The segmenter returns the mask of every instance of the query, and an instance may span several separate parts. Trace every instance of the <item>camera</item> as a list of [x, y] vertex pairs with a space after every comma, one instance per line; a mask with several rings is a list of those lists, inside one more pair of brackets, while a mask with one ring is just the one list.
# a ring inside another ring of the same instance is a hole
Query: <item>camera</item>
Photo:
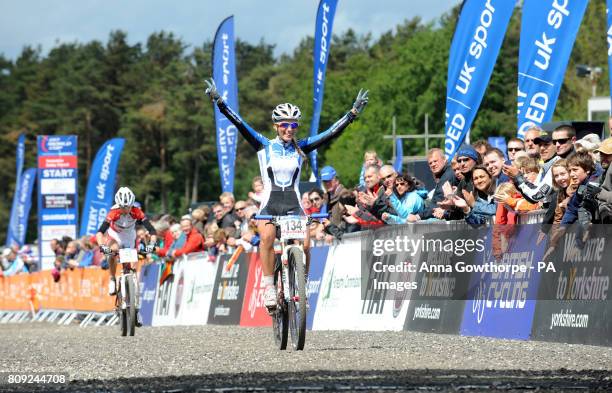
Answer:
[[596, 195], [601, 191], [601, 188], [600, 183], [594, 182], [589, 182], [588, 184], [579, 186], [579, 187], [576, 192], [581, 197], [586, 200], [595, 200]]

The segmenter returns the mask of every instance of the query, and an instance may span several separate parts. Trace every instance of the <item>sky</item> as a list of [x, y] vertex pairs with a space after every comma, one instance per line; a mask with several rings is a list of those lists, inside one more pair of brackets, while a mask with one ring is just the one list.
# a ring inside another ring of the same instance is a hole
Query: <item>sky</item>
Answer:
[[[266, 43], [276, 45], [275, 55], [292, 52], [303, 38], [314, 33], [314, 24], [319, 0], [176, 0], [172, 1], [148, 0], [0, 0], [0, 53], [12, 60], [16, 59], [24, 46], [41, 46], [44, 55], [59, 43], [76, 42], [85, 43], [96, 39], [106, 44], [110, 32], [114, 30], [127, 31], [129, 43], [145, 42], [151, 33], [161, 31], [172, 32], [189, 46], [196, 47], [208, 40], [212, 40], [219, 23], [227, 16], [234, 15], [236, 37], [256, 45], [263, 38]], [[403, 21], [419, 15], [423, 21], [435, 21], [461, 0], [339, 0], [333, 27], [334, 33], [341, 33], [351, 28], [361, 35], [371, 31], [375, 39], [381, 34], [392, 29]]]

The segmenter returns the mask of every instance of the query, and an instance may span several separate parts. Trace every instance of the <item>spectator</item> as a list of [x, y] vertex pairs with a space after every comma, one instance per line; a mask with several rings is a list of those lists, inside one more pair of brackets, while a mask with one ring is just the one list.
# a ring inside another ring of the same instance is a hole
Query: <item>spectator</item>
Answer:
[[540, 155], [540, 150], [539, 146], [535, 143], [535, 139], [541, 135], [543, 131], [540, 127], [536, 126], [530, 128], [526, 131], [524, 135], [525, 141], [525, 149], [529, 156], [535, 159], [539, 159]]
[[54, 282], [58, 282], [60, 280], [61, 276], [61, 270], [65, 270], [66, 266], [64, 261], [64, 257], [63, 255], [59, 255], [55, 257], [53, 269], [52, 267], [51, 272]]
[[485, 153], [493, 147], [485, 140], [481, 139], [476, 141], [472, 144], [472, 146], [480, 156], [480, 160], [481, 162], [484, 158]]
[[597, 150], [601, 144], [601, 141], [598, 135], [593, 133], [585, 135], [582, 139], [575, 141], [575, 148], [576, 152], [585, 151], [591, 154], [595, 162], [599, 162], [600, 160]]
[[423, 199], [417, 192], [414, 178], [410, 174], [406, 173], [395, 178], [395, 187], [386, 187], [385, 192], [386, 196], [389, 197], [390, 203], [396, 214], [392, 214], [385, 212], [382, 215], [382, 220], [389, 224], [403, 224], [408, 222], [409, 216], [417, 214], [424, 207]]
[[220, 203], [223, 205], [224, 215], [222, 219], [222, 225], [219, 226], [222, 228], [234, 228], [237, 218], [234, 210], [235, 200], [233, 194], [229, 192], [225, 192], [220, 195]]
[[601, 186], [599, 191], [593, 189], [593, 194], [597, 201], [600, 218], [602, 223], [608, 224], [612, 223], [612, 171], [610, 168], [612, 161], [612, 138], [606, 138], [595, 151], [599, 153], [601, 158], [602, 174], [597, 181]]
[[[463, 177], [463, 178], [459, 183], [455, 195], [462, 196], [464, 192], [471, 193], [474, 191], [474, 186], [472, 178], [473, 168], [481, 162], [479, 154], [470, 145], [463, 145], [458, 151], [456, 156], [460, 171]], [[433, 214], [435, 218], [441, 219], [460, 220], [465, 218], [464, 209], [456, 206], [455, 203], [456, 198], [448, 198], [438, 203], [439, 207], [434, 209]]]
[[565, 212], [561, 221], [561, 225], [568, 225], [573, 223], [580, 219], [580, 224], [585, 225], [599, 218], [598, 206], [587, 185], [591, 181], [596, 181], [601, 174], [595, 172], [595, 164], [590, 155], [584, 152], [575, 154], [568, 160], [568, 167], [572, 183], [578, 185], [578, 189], [570, 199]]
[[204, 236], [205, 240], [205, 248], [209, 248], [214, 246], [214, 234], [219, 228], [217, 224], [215, 223], [210, 223], [205, 226], [205, 232]]
[[219, 228], [234, 227], [234, 221], [232, 215], [227, 214], [222, 204], [217, 203], [213, 205], [212, 210], [213, 216], [213, 220], [208, 222], [212, 222], [216, 223]]
[[337, 206], [339, 199], [345, 188], [341, 183], [334, 168], [330, 166], [326, 166], [321, 171], [321, 179], [325, 190], [328, 196], [327, 211], [330, 215], [330, 220], [337, 225], [340, 225], [343, 221], [342, 217], [343, 217], [341, 210]]
[[171, 254], [175, 250], [181, 249], [185, 244], [187, 238], [187, 234], [181, 230], [181, 224], [174, 224], [169, 228], [169, 232], [172, 237], [172, 241], [169, 246], [168, 253]]
[[8, 247], [3, 250], [2, 256], [5, 261], [4, 264], [8, 267], [1, 273], [5, 276], [10, 276], [18, 274], [23, 272], [27, 272], [23, 261], [12, 248]]
[[263, 198], [263, 194], [264, 186], [261, 176], [257, 176], [253, 178], [252, 185], [252, 189], [253, 190], [248, 193], [248, 198], [253, 201], [255, 205], [259, 206], [261, 203]]
[[541, 158], [544, 162], [537, 177], [535, 182], [530, 182], [523, 177], [517, 168], [508, 165], [504, 165], [504, 173], [512, 179], [515, 185], [524, 198], [533, 203], [542, 202], [544, 207], [547, 208], [550, 202], [553, 191], [552, 184], [552, 173], [550, 170], [552, 166], [559, 158], [556, 154], [556, 149], [552, 142], [552, 134], [543, 134], [535, 138], [534, 142], [539, 146]]
[[171, 230], [170, 231], [171, 225], [165, 220], [161, 219], [153, 224], [156, 230], [157, 235], [158, 239], [163, 239], [161, 246], [156, 248], [156, 252], [158, 256], [162, 258], [166, 256], [174, 240]]
[[191, 213], [192, 221], [193, 225], [200, 233], [204, 233], [204, 227], [206, 223], [206, 219], [208, 216], [204, 210], [200, 208], [195, 208]]
[[174, 250], [169, 254], [173, 258], [177, 258], [183, 255], [195, 252], [204, 250], [204, 240], [199, 232], [193, 227], [190, 216], [181, 218], [180, 224], [181, 230], [186, 234], [186, 240], [184, 245], [180, 248]]
[[496, 186], [501, 184], [510, 180], [506, 175], [502, 173], [503, 166], [505, 163], [505, 157], [503, 153], [500, 149], [496, 148], [491, 148], [485, 152], [484, 159], [484, 164], [487, 169], [491, 175], [494, 179]]
[[552, 136], [552, 141], [555, 146], [556, 150], [556, 154], [558, 157], [567, 159], [575, 153], [574, 144], [576, 141], [576, 132], [574, 128], [570, 125], [563, 125], [558, 127], [553, 131]]
[[322, 213], [326, 213], [327, 209], [324, 197], [324, 194], [322, 190], [318, 188], [312, 188], [309, 193], [309, 200], [312, 206], [310, 210], [310, 214], [322, 212]]
[[455, 176], [456, 182], [457, 184], [462, 181], [464, 177], [461, 171], [461, 167], [457, 161], [457, 157], [455, 156], [451, 161], [451, 167]]
[[508, 141], [507, 148], [507, 153], [508, 159], [510, 162], [514, 162], [517, 153], [520, 152], [524, 152], [525, 150], [525, 145], [524, 141], [519, 138], [513, 138]]
[[236, 216], [237, 220], [236, 219], [235, 226], [236, 230], [234, 234], [236, 238], [240, 238], [243, 231], [247, 231], [249, 226], [249, 217], [245, 214], [247, 210], [248, 206], [246, 201], [241, 200], [236, 202], [235, 209]]
[[80, 250], [84, 252], [83, 258], [79, 261], [79, 267], [88, 267], [94, 265], [95, 247], [91, 240], [90, 236], [83, 236], [79, 241]]
[[475, 227], [486, 224], [488, 219], [495, 215], [497, 208], [496, 202], [493, 197], [495, 188], [494, 182], [491, 175], [484, 166], [479, 165], [473, 168], [473, 183], [474, 191], [469, 193], [466, 189], [462, 191], [463, 197], [458, 196], [454, 196], [454, 203], [457, 208], [461, 209], [465, 217], [467, 223]]
[[357, 206], [345, 205], [348, 215], [345, 219], [349, 224], [358, 224], [363, 228], [372, 228], [384, 225], [384, 223], [370, 211], [375, 202], [379, 193], [383, 193], [383, 189], [380, 180], [379, 172], [380, 168], [376, 165], [371, 165], [366, 168], [364, 175], [365, 183], [364, 188], [358, 188], [356, 200]]
[[307, 191], [302, 194], [301, 205], [303, 209], [305, 214], [308, 215], [313, 214], [314, 210], [309, 198], [309, 191]]
[[411, 222], [433, 218], [433, 211], [438, 206], [437, 204], [451, 195], [445, 195], [444, 188], [450, 193], [457, 186], [459, 182], [452, 168], [448, 163], [443, 151], [438, 148], [432, 148], [427, 154], [428, 164], [437, 186], [431, 191], [432, 196], [424, 203], [420, 212], [416, 216], [406, 218]]
[[[353, 207], [357, 204], [355, 196], [352, 190], [343, 190], [339, 196], [338, 202], [335, 207], [342, 215], [343, 219], [339, 224], [335, 224], [332, 220], [326, 219], [322, 220], [324, 227], [325, 233], [340, 240], [345, 233], [355, 232], [360, 230], [360, 226], [354, 223], [350, 223], [347, 221], [353, 221], [351, 215], [346, 207], [349, 206]], [[330, 244], [332, 239], [328, 237], [326, 240]]]
[[364, 152], [364, 162], [360, 173], [359, 182], [359, 188], [366, 188], [365, 173], [367, 167], [374, 165], [381, 167], [383, 162], [378, 158], [376, 151], [371, 150]]
[[91, 260], [93, 256], [93, 253], [87, 253], [87, 251], [82, 249], [78, 241], [74, 240], [69, 242], [66, 248], [65, 261], [68, 268], [73, 269], [80, 266], [82, 262], [87, 265], [87, 266], [91, 264]]
[[537, 243], [539, 244], [543, 239], [551, 230], [551, 228], [555, 228], [560, 224], [570, 198], [575, 192], [577, 188], [577, 184], [571, 184], [567, 162], [565, 159], [560, 159], [553, 164], [551, 171], [552, 171], [554, 191], [551, 202], [544, 216], [540, 232]]

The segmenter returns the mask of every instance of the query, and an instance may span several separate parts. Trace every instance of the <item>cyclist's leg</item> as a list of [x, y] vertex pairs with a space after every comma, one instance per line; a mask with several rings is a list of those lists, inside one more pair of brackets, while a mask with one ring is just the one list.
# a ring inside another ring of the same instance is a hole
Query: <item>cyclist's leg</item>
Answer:
[[274, 276], [274, 263], [275, 257], [273, 247], [276, 236], [276, 227], [271, 223], [264, 221], [258, 221], [258, 231], [260, 238], [260, 243], [259, 250], [264, 276]]

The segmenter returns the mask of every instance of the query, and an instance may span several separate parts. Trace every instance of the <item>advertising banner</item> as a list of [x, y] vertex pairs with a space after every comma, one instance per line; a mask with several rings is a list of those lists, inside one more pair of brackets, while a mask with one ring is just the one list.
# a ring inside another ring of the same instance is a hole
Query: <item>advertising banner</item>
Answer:
[[[81, 217], [82, 219], [79, 236], [94, 235], [106, 217], [108, 212], [114, 203], [115, 179], [120, 157], [125, 141], [123, 138], [114, 138], [104, 144], [99, 150], [95, 158], [89, 175], [88, 184]], [[71, 202], [76, 206], [73, 199]]]
[[258, 253], [250, 253], [245, 256], [249, 260], [248, 273], [245, 288], [244, 302], [243, 302], [240, 320], [240, 326], [272, 326], [272, 320], [265, 307], [263, 298], [265, 287], [262, 282], [263, 276], [263, 270], [260, 258]]
[[186, 256], [182, 262], [182, 268], [180, 282], [182, 276], [182, 290], [180, 286], [177, 289], [181, 294], [180, 300], [177, 293], [177, 310], [176, 324], [181, 325], [204, 325], [207, 323], [213, 292], [216, 277], [219, 265], [219, 257], [211, 262], [206, 253], [194, 253]]
[[48, 269], [52, 267], [55, 256], [49, 245], [50, 241], [54, 239], [60, 239], [64, 236], [68, 236], [73, 239], [77, 237], [78, 209], [78, 196], [77, 135], [54, 135], [52, 136], [38, 136], [37, 142], [38, 150], [38, 200], [39, 250], [41, 269]]
[[534, 126], [539, 126], [551, 120], [553, 115], [567, 65], [579, 27], [588, 3], [586, 0], [547, 1], [535, 0], [525, 0], [523, 4], [519, 53], [518, 86], [517, 100], [518, 106], [518, 128], [517, 136], [524, 139], [525, 131]]
[[[313, 113], [311, 123], [310, 136], [318, 135], [320, 116], [323, 102], [326, 70], [332, 38], [332, 28], [337, 4], [337, 0], [320, 0], [316, 17], [314, 49], [313, 54]], [[318, 178], [317, 150], [310, 152], [309, 156], [313, 173]]]
[[180, 301], [185, 279], [183, 273], [184, 259], [173, 262], [172, 273], [162, 284], [158, 286], [157, 293], [153, 310], [152, 326], [172, 326], [177, 324], [177, 315], [180, 308]]
[[[449, 334], [458, 334], [463, 316], [465, 302], [463, 294], [467, 293], [470, 281], [470, 273], [459, 273], [454, 269], [449, 272], [443, 271], [419, 271], [416, 276], [417, 290], [412, 292], [409, 310], [406, 320], [405, 329], [413, 331], [430, 332]], [[441, 252], [425, 250], [421, 254], [420, 263], [424, 262], [430, 266], [438, 265], [453, 266], [460, 261], [465, 260], [464, 256], [449, 252]], [[450, 240], [456, 244], [464, 238], [473, 238], [478, 237], [478, 231], [470, 231], [470, 235], [466, 237], [466, 232], [456, 231], [442, 231], [444, 232], [425, 233], [422, 238], [426, 241]]]
[[208, 324], [239, 324], [242, 310], [242, 305], [244, 298], [247, 277], [249, 268], [247, 254], [242, 253], [238, 258], [229, 271], [226, 271], [225, 266], [231, 255], [223, 255], [218, 258], [219, 262], [219, 267], [217, 270], [208, 319]]
[[499, 0], [465, 0], [463, 4], [450, 49], [447, 80], [445, 155], [451, 159], [466, 137], [478, 110], [494, 67], [510, 19], [515, 5], [515, 1]]
[[539, 340], [598, 345], [612, 345], [612, 294], [610, 290], [610, 281], [612, 277], [611, 254], [612, 256], [612, 228], [608, 225], [593, 225], [587, 236], [586, 242], [579, 241], [585, 233], [576, 225], [571, 228], [557, 246], [551, 258], [557, 268], [556, 273], [547, 273], [541, 283], [538, 298], [545, 299], [537, 302], [533, 328], [533, 338]]
[[308, 277], [307, 292], [308, 300], [310, 308], [307, 315], [307, 329], [312, 330], [317, 307], [317, 304], [321, 287], [322, 281], [328, 255], [329, 247], [327, 246], [320, 247], [314, 247], [310, 249], [310, 264]]
[[15, 188], [7, 232], [7, 238], [5, 244], [7, 247], [17, 242], [20, 246], [24, 243], [18, 243], [16, 234], [17, 230], [17, 207], [19, 196], [18, 191], [20, 188], [20, 182], [24, 164], [25, 148], [25, 134], [21, 134], [18, 139], [16, 153], [16, 175]]
[[492, 239], [497, 238], [490, 228], [486, 238], [486, 245], [485, 249], [474, 263], [515, 266], [519, 267], [524, 266], [526, 272], [508, 273], [485, 272], [479, 273], [472, 273], [468, 295], [464, 310], [460, 333], [467, 336], [484, 336], [515, 339], [528, 339], [531, 334], [531, 329], [541, 273], [534, 268], [542, 258], [545, 250], [544, 243], [536, 244], [534, 240], [538, 238], [540, 225], [521, 225], [513, 235], [499, 245]]
[[150, 265], [145, 265], [141, 268], [139, 277], [140, 281], [139, 285], [140, 297], [140, 314], [142, 319], [143, 325], [149, 326], [152, 325], [153, 317], [153, 312], [155, 304], [155, 299], [157, 294], [160, 265], [158, 264], [148, 264]]
[[[235, 58], [234, 23], [233, 16], [229, 16], [221, 23], [215, 35], [212, 60], [213, 78], [222, 98], [235, 112], [239, 114], [238, 99], [238, 88]], [[233, 192], [235, 158], [236, 154], [237, 132], [236, 128], [219, 110], [214, 104], [218, 162], [222, 188], [222, 192]]]
[[16, 193], [17, 197], [16, 214], [16, 226], [11, 232], [13, 238], [13, 242], [18, 244], [21, 246], [25, 244], [29, 215], [31, 207], [32, 195], [34, 184], [36, 180], [36, 168], [29, 168], [21, 175], [18, 188]]

